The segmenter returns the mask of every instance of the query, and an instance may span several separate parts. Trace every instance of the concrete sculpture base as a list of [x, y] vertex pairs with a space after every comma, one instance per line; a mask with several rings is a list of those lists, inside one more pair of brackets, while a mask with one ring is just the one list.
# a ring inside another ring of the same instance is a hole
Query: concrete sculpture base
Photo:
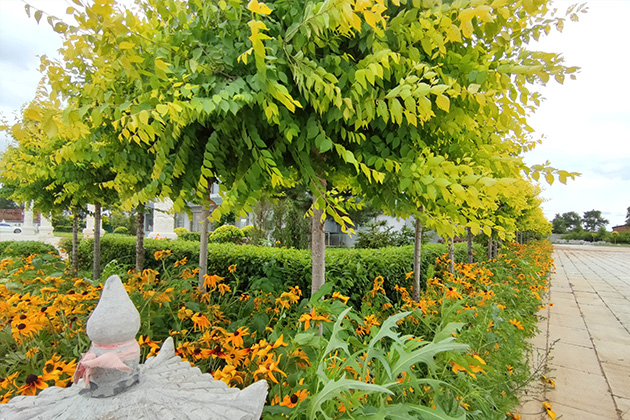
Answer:
[[107, 398], [93, 398], [83, 393], [83, 381], [69, 388], [49, 387], [34, 397], [17, 396], [4, 405], [0, 405], [0, 419], [9, 420], [175, 420], [259, 420], [264, 407], [267, 391], [267, 383], [261, 380], [242, 390], [228, 387], [224, 382], [215, 380], [175, 355], [172, 337], [168, 338], [157, 356], [149, 359], [140, 368], [139, 382], [120, 394]]

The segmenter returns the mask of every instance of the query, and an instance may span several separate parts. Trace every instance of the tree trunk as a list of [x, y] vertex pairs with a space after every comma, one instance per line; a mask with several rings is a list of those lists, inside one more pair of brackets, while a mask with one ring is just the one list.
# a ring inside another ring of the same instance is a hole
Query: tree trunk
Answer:
[[488, 249], [487, 253], [488, 257], [488, 260], [491, 260], [493, 257], [493, 241], [492, 232], [489, 237]]
[[473, 245], [473, 236], [470, 228], [468, 227], [466, 228], [467, 234], [467, 243], [468, 259], [468, 263], [471, 264], [474, 262]]
[[[324, 209], [317, 209], [313, 208], [313, 213], [311, 226], [312, 269], [312, 283], [311, 294], [315, 294], [325, 282], [325, 224], [321, 220]], [[313, 198], [313, 204], [316, 204], [317, 199], [314, 193]]]
[[448, 269], [451, 274], [454, 274], [455, 255], [454, 248], [454, 237], [453, 239], [452, 237], [448, 239], [448, 254], [449, 262]]
[[75, 276], [78, 271], [78, 224], [79, 214], [78, 207], [74, 205], [73, 210], [73, 214], [72, 237], [72, 272]]
[[420, 297], [421, 281], [421, 260], [422, 240], [422, 236], [423, 226], [420, 220], [416, 218], [415, 230], [414, 253], [414, 270], [413, 285], [412, 296], [415, 301], [419, 301]]
[[142, 273], [144, 266], [145, 253], [144, 242], [144, 233], [145, 205], [139, 205], [136, 210], [137, 210], [136, 242], [136, 273]]
[[94, 223], [94, 245], [93, 254], [94, 252], [93, 261], [93, 277], [96, 282], [100, 281], [101, 271], [101, 253], [100, 240], [101, 212], [101, 205], [98, 201], [93, 205], [95, 206]]
[[207, 273], [208, 261], [208, 231], [210, 211], [210, 207], [209, 203], [204, 203], [202, 208], [202, 212], [201, 216], [202, 220], [200, 236], [199, 266], [199, 286], [198, 286], [200, 290], [205, 290], [204, 283], [205, 280], [204, 277]]
[[497, 258], [499, 254], [499, 248], [500, 250], [499, 244], [500, 246], [500, 240], [498, 239], [494, 241], [495, 243], [495, 248], [493, 256], [495, 258]]

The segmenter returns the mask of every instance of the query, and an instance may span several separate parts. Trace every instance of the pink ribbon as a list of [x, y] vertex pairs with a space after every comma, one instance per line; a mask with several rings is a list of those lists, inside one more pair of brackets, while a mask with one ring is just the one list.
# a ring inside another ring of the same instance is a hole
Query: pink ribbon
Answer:
[[[130, 367], [122, 362], [138, 359], [140, 355], [140, 348], [137, 342], [133, 339], [125, 342], [109, 345], [101, 345], [93, 343], [88, 352], [83, 354], [82, 358], [78, 364], [73, 377], [73, 383], [77, 384], [80, 378], [83, 378], [85, 388], [89, 387], [90, 379], [93, 368], [114, 369], [125, 372], [130, 371]], [[98, 357], [92, 350], [95, 348], [105, 350], [110, 350]], [[119, 353], [111, 350], [115, 350], [127, 347], [129, 348]]]

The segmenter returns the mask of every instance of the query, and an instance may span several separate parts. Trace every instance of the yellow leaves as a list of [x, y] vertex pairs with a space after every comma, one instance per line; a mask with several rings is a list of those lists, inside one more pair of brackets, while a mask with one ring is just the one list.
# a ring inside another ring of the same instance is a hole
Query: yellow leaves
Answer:
[[263, 41], [271, 38], [262, 32], [263, 31], [268, 30], [267, 26], [261, 21], [256, 20], [252, 20], [248, 22], [248, 24], [251, 30], [251, 34], [249, 38], [252, 43], [252, 50], [253, 48], [257, 68], [260, 72], [264, 74], [266, 69], [264, 63], [266, 55], [266, 51]]
[[267, 15], [271, 14], [272, 10], [264, 3], [259, 2], [256, 0], [250, 0], [247, 6], [247, 9], [251, 11], [253, 13]]
[[447, 112], [449, 112], [450, 106], [450, 101], [448, 97], [442, 94], [441, 94], [436, 97], [436, 105], [441, 109]]
[[134, 44], [130, 42], [124, 41], [117, 46], [122, 50], [132, 49], [134, 46]]
[[282, 103], [289, 111], [294, 112], [296, 107], [301, 108], [301, 104], [290, 95], [286, 87], [276, 82], [271, 82], [268, 86], [268, 90], [271, 95]]
[[248, 56], [252, 54], [253, 50], [253, 48], [251, 48], [249, 49], [238, 56], [237, 60], [238, 62], [242, 62], [245, 64], [247, 64]]
[[459, 15], [460, 22], [460, 28], [464, 36], [471, 39], [474, 29], [471, 19], [475, 18], [475, 17], [484, 22], [493, 22], [492, 7], [485, 5], [481, 5], [476, 7], [462, 10]]

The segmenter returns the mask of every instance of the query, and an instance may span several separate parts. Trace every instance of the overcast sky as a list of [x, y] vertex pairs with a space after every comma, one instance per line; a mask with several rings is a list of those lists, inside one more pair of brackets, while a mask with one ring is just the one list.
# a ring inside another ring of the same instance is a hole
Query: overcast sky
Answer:
[[[630, 84], [627, 80], [627, 73], [630, 68], [630, 55], [628, 49], [630, 30], [627, 20], [630, 15], [630, 0], [597, 0], [588, 2], [589, 14], [581, 14], [579, 23], [567, 22], [563, 33], [553, 33], [537, 45], [536, 49], [562, 53], [568, 64], [582, 67], [577, 80], [567, 80], [563, 86], [553, 82], [541, 89], [546, 100], [530, 121], [539, 136], [545, 136], [544, 143], [526, 156], [527, 163], [532, 164], [550, 160], [553, 167], [582, 173], [581, 177], [567, 185], [556, 183], [550, 187], [544, 184], [544, 197], [548, 200], [543, 206], [546, 216], [550, 219], [557, 213], [576, 211], [581, 214], [592, 209], [601, 210], [610, 223], [609, 228], [624, 223], [626, 210], [630, 205]], [[19, 0], [0, 0], [0, 112], [10, 121], [22, 105], [33, 98], [40, 77], [38, 56], [45, 54], [52, 56], [61, 44], [60, 37], [50, 28], [43, 17], [40, 25], [26, 15], [23, 2]], [[29, 0], [29, 3], [59, 17], [65, 17], [65, 10], [73, 2], [62, 0]], [[564, 11], [573, 1], [554, 1], [555, 6]], [[7, 138], [0, 138], [0, 152], [6, 147]]]

